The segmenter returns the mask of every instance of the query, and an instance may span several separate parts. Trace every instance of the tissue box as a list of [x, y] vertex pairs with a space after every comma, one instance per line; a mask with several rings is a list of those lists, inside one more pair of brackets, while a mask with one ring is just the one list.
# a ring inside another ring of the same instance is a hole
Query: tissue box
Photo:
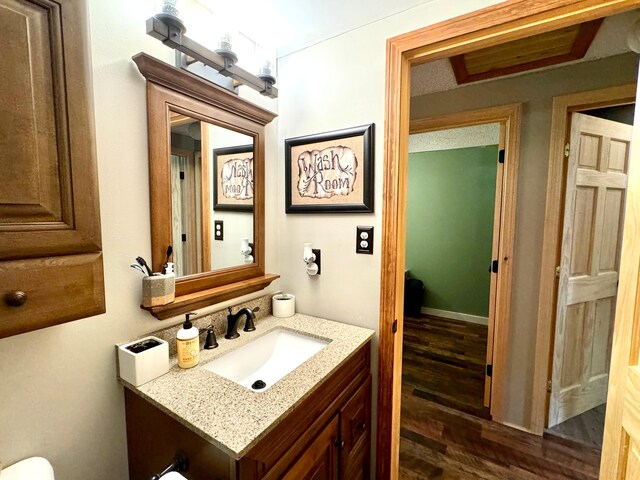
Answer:
[[139, 386], [152, 380], [168, 372], [169, 368], [169, 350], [167, 342], [156, 337], [150, 336], [118, 347], [119, 374], [122, 379], [136, 386]]

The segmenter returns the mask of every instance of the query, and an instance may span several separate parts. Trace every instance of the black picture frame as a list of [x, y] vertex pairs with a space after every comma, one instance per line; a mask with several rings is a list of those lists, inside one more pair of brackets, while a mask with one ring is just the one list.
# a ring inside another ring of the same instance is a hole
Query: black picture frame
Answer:
[[[318, 134], [297, 137], [285, 140], [285, 210], [286, 214], [311, 213], [374, 213], [374, 123], [365, 125]], [[294, 205], [292, 201], [292, 163], [298, 160], [292, 158], [292, 147], [315, 144], [330, 141], [337, 141], [348, 138], [361, 136], [363, 140], [363, 150], [362, 167], [363, 191], [362, 202], [350, 203], [323, 203], [321, 198], [317, 204]]]
[[251, 205], [246, 205], [226, 204], [219, 201], [218, 194], [218, 157], [222, 156], [246, 153], [253, 153], [253, 144], [246, 145], [243, 145], [213, 149], [213, 211], [220, 211], [252, 212], [254, 211], [253, 200]]

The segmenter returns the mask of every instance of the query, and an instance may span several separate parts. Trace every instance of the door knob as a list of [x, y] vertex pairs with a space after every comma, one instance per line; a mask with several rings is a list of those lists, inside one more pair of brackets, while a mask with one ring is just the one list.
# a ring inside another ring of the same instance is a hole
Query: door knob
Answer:
[[27, 294], [23, 291], [18, 290], [7, 293], [5, 297], [5, 301], [7, 305], [15, 307], [19, 307], [23, 305], [27, 299]]

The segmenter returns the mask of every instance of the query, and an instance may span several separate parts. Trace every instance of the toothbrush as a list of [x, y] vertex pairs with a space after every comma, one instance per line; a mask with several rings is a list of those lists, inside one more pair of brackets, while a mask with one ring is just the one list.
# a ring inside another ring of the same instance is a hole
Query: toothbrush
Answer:
[[162, 273], [165, 274], [169, 273], [168, 271], [169, 261], [171, 256], [173, 252], [172, 245], [169, 245], [167, 249], [166, 256], [166, 261], [163, 267]]
[[138, 263], [133, 263], [129, 266], [139, 271], [144, 275], [145, 275], [146, 277], [147, 273]]
[[152, 272], [146, 261], [142, 257], [138, 256], [140, 257], [136, 257], [136, 260], [139, 265], [145, 268], [148, 274], [148, 276], [152, 276]]

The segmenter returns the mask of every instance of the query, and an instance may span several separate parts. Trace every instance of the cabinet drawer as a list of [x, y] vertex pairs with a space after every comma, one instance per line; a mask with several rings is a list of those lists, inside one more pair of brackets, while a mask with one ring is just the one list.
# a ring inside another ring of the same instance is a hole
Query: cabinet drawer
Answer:
[[[86, 254], [0, 262], [0, 338], [54, 325], [102, 313], [105, 311], [102, 253]], [[24, 292], [27, 300], [20, 306], [12, 306], [10, 298], [15, 292]]]

